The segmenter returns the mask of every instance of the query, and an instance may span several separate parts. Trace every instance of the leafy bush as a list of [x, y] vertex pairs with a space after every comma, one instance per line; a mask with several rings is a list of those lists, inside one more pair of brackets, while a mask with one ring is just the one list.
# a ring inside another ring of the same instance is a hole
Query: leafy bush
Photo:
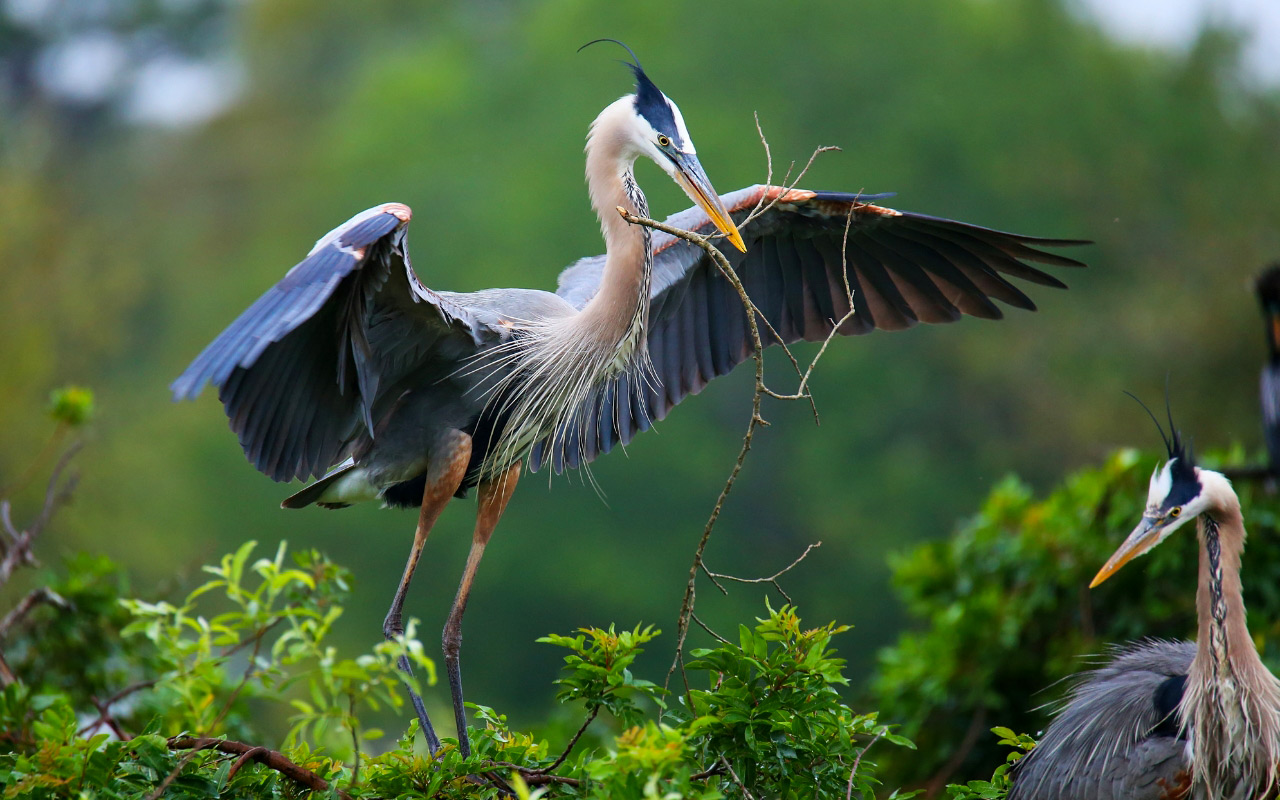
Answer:
[[[69, 562], [70, 575], [57, 584], [69, 602], [42, 607], [40, 615], [61, 624], [24, 626], [16, 635], [16, 679], [0, 695], [0, 780], [6, 799], [88, 796], [110, 798], [292, 797], [305, 788], [353, 798], [393, 796], [455, 798], [558, 796], [592, 798], [842, 797], [850, 790], [869, 798], [876, 784], [873, 764], [860, 756], [878, 738], [909, 746], [869, 714], [856, 714], [840, 699], [835, 687], [848, 683], [830, 641], [847, 627], [832, 624], [806, 631], [793, 608], [772, 609], [753, 627], [742, 626], [739, 642], [693, 651], [686, 675], [690, 687], [678, 697], [629, 671], [636, 657], [659, 633], [653, 627], [590, 629], [540, 640], [567, 650], [558, 699], [585, 709], [584, 730], [602, 711], [618, 730], [603, 746], [577, 747], [582, 730], [559, 752], [532, 734], [511, 730], [503, 714], [474, 705], [473, 756], [464, 759], [451, 739], [434, 759], [415, 748], [417, 721], [392, 745], [372, 754], [383, 733], [361, 728], [360, 711], [387, 706], [405, 710], [397, 657], [406, 653], [431, 683], [435, 673], [412, 634], [355, 658], [344, 658], [325, 642], [347, 589], [346, 572], [313, 551], [288, 557], [283, 543], [271, 558], [254, 559], [251, 541], [206, 570], [212, 577], [178, 604], [119, 598], [125, 585], [115, 567], [100, 559], [78, 558]], [[255, 717], [290, 714], [291, 727], [278, 751], [255, 745]], [[53, 654], [74, 654], [86, 669], [83, 681], [69, 680], [75, 668], [44, 671]], [[131, 685], [100, 702], [113, 680], [131, 680]]]

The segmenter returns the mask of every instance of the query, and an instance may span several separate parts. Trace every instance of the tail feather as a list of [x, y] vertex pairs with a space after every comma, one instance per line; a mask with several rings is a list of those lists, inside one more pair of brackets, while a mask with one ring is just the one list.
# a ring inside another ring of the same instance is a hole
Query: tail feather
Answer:
[[304, 488], [282, 501], [281, 507], [289, 509], [303, 508], [314, 503], [325, 508], [346, 508], [351, 503], [341, 502], [322, 502], [321, 499], [334, 483], [342, 478], [355, 468], [355, 464], [349, 464], [335, 470], [314, 483]]

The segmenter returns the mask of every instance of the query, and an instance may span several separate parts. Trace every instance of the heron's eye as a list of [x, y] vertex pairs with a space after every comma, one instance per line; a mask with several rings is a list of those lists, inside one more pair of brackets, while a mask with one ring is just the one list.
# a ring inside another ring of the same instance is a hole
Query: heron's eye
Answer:
[[671, 145], [671, 141], [669, 137], [660, 134], [657, 138], [657, 142], [659, 146], [665, 148]]
[[1173, 507], [1169, 512], [1169, 516], [1175, 518], [1179, 517], [1182, 512], [1181, 507]]

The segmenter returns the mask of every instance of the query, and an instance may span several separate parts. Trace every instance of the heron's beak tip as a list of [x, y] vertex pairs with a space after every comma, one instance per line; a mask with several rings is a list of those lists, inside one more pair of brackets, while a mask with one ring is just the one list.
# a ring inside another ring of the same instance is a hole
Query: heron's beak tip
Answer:
[[743, 239], [735, 224], [727, 236], [729, 242], [741, 252], [745, 253], [747, 250]]

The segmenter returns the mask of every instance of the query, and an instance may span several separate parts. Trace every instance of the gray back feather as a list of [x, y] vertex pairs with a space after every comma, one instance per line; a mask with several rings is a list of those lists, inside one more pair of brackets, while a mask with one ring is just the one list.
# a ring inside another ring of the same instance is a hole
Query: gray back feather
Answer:
[[1035, 749], [1020, 761], [1015, 770], [1011, 800], [1156, 800], [1178, 783], [1178, 773], [1187, 769], [1186, 741], [1176, 736], [1177, 720], [1166, 719], [1157, 706], [1156, 695], [1169, 678], [1186, 675], [1195, 654], [1195, 643], [1151, 640], [1117, 648], [1110, 660], [1098, 669], [1079, 674], [1062, 707]]

